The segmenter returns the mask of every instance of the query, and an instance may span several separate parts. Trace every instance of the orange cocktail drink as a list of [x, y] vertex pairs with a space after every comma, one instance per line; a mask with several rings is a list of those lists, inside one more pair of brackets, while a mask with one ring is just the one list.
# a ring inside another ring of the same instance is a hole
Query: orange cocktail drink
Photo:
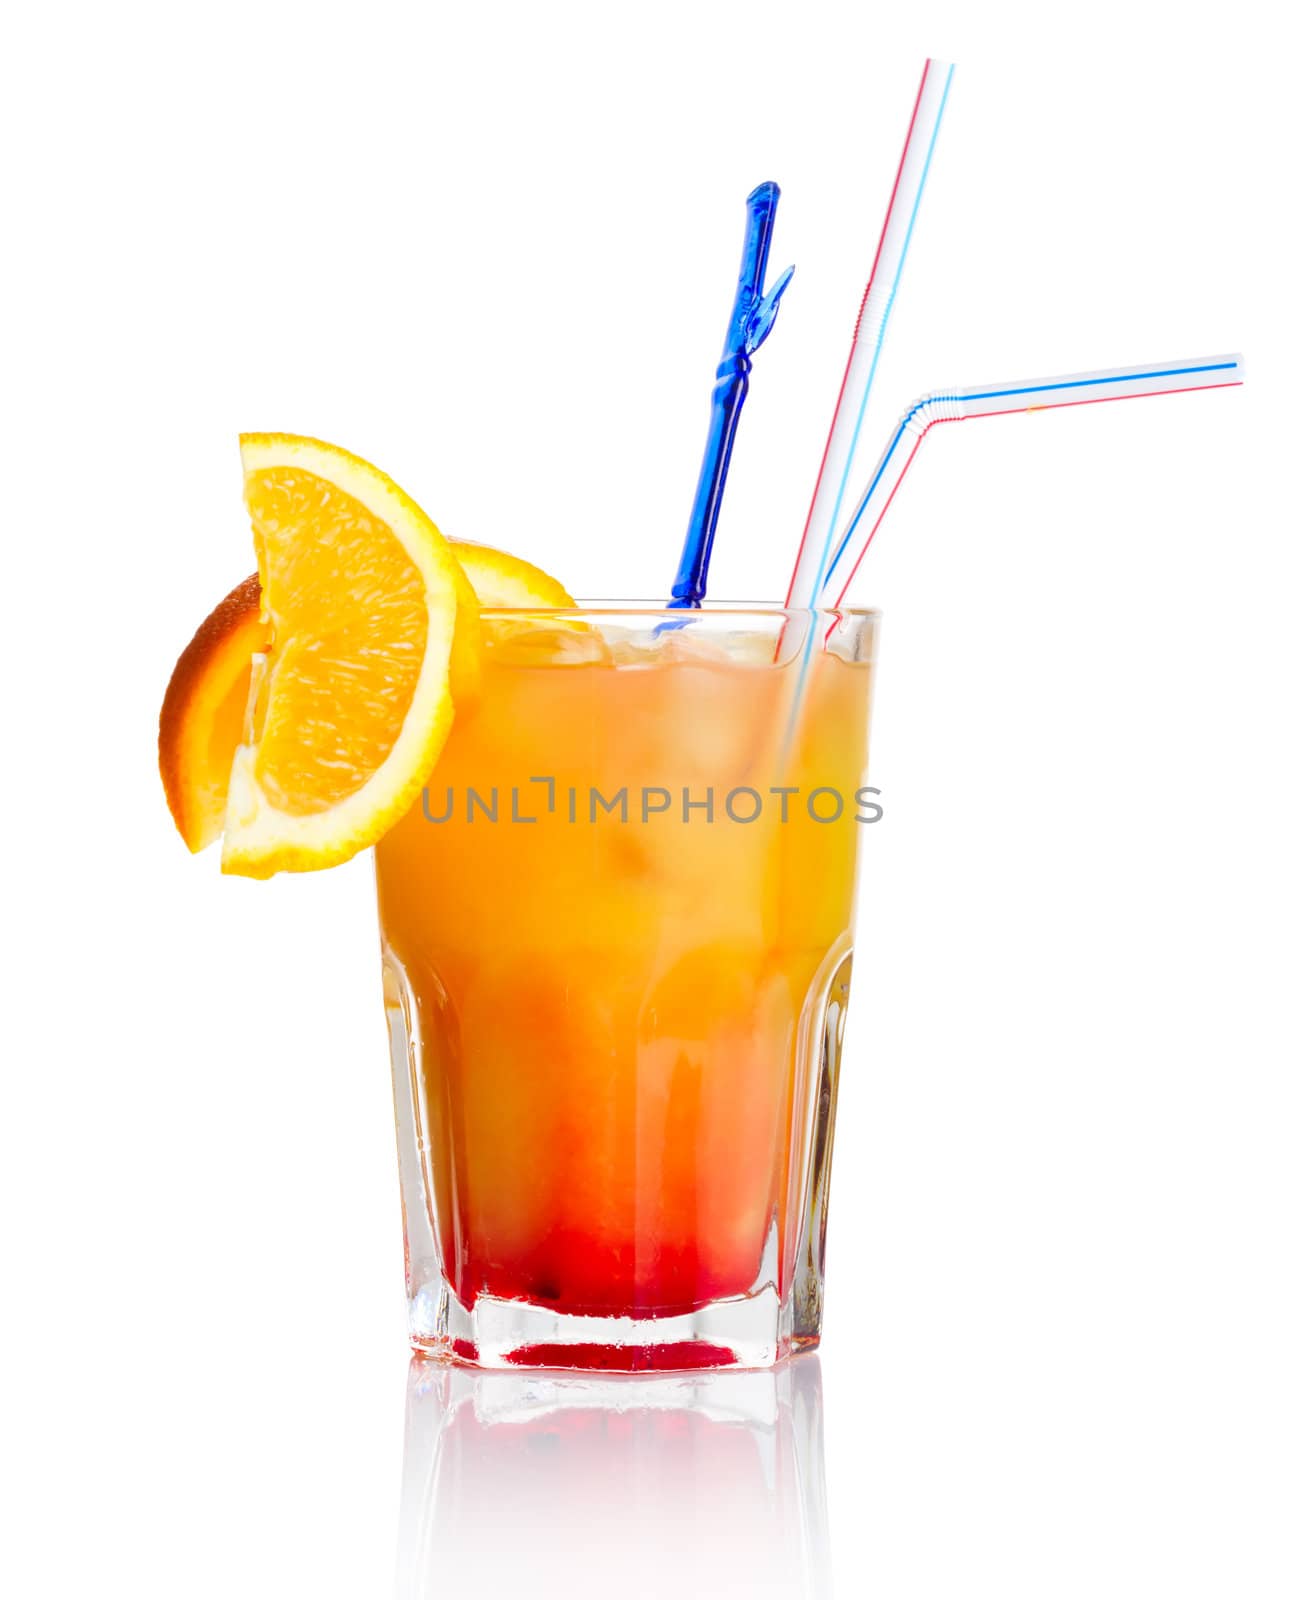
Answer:
[[761, 1364], [818, 1337], [825, 1193], [841, 1018], [850, 966], [855, 869], [863, 825], [878, 813], [864, 790], [874, 615], [829, 617], [756, 610], [712, 610], [667, 630], [660, 614], [588, 612], [484, 614], [483, 674], [416, 806], [376, 847], [377, 878], [396, 1089], [412, 1313], [416, 1342], [470, 1359], [637, 1367], [716, 1361]]

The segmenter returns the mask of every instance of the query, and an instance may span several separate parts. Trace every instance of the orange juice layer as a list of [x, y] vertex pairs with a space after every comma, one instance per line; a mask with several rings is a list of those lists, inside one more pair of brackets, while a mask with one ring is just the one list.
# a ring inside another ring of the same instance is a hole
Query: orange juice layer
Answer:
[[487, 651], [481, 695], [458, 719], [421, 802], [376, 848], [382, 938], [414, 1036], [411, 1066], [427, 1195], [446, 1276], [467, 1307], [482, 1293], [600, 1315], [672, 1313], [753, 1288], [768, 1249], [771, 1278], [786, 1287], [801, 1207], [801, 1120], [825, 984], [849, 947], [871, 669], [824, 653], [814, 660], [792, 746], [781, 758], [799, 668], [692, 656], [688, 641], [670, 641], [660, 665], [615, 665], [590, 641], [550, 637]]

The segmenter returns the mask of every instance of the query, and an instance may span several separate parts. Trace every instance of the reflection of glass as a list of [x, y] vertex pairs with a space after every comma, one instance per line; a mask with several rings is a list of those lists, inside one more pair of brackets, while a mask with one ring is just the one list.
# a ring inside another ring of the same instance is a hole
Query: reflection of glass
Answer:
[[485, 612], [482, 683], [461, 708], [424, 798], [380, 842], [375, 853], [404, 1205], [412, 1336], [420, 1349], [484, 1365], [631, 1371], [767, 1365], [820, 1339], [824, 1232], [840, 1042], [851, 973], [854, 880], [861, 826], [876, 615], [741, 608], [693, 613], [647, 611]]
[[745, 1599], [822, 1600], [830, 1594], [820, 1368], [814, 1355], [765, 1371], [578, 1377], [549, 1372], [497, 1373], [431, 1363], [416, 1355], [409, 1373], [398, 1586], [398, 1600], [430, 1600], [461, 1580], [483, 1596], [525, 1595], [591, 1597], [742, 1595]]

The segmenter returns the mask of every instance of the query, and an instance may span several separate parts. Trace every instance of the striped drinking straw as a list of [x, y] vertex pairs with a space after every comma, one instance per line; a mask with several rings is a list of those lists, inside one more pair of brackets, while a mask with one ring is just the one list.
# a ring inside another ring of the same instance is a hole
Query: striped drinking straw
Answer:
[[930, 58], [925, 64], [876, 253], [869, 276], [786, 601], [788, 607], [812, 606], [822, 589], [833, 538], [842, 511], [859, 438], [893, 304], [925, 188], [954, 68]]
[[989, 384], [934, 392], [915, 402], [903, 413], [825, 569], [814, 603], [840, 605], [860, 562], [929, 430], [941, 423], [1150, 396], [1237, 386], [1245, 379], [1241, 355], [1229, 355], [1006, 383]]

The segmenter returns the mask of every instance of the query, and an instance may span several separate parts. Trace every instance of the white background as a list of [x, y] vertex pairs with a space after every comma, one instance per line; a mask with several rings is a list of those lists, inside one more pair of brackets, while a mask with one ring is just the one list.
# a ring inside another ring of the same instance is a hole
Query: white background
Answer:
[[[5, 856], [0, 1211], [4, 1225], [4, 1588], [15, 1596], [387, 1595], [396, 1568], [405, 1362], [399, 1218], [369, 861], [301, 880], [226, 881], [173, 834], [155, 772], [156, 711], [174, 658], [205, 611], [254, 564], [240, 500], [237, 431], [278, 428], [336, 439], [385, 466], [449, 532], [518, 549], [587, 594], [661, 595], [671, 578], [694, 480], [750, 186], [772, 176], [784, 190], [770, 266], [799, 270], [753, 380], [713, 568], [716, 596], [780, 598], [924, 54], [958, 62], [947, 118], [876, 391], [872, 445], [906, 400], [932, 387], [1243, 349], [1245, 389], [947, 428], [929, 439], [853, 591], [885, 611], [874, 764], [887, 816], [871, 830], [833, 1209], [824, 1380], [830, 1552], [842, 1596], [1292, 1595], [1295, 1584], [1294, 606], [1292, 76], [1257, 4], [692, 5], [226, 4], [28, 6], [9, 20], [4, 55]], [[617, 1543], [625, 1505], [608, 1486], [542, 1525], [518, 1502], [475, 1508], [540, 1592], [662, 1592], [654, 1556]], [[447, 1588], [494, 1596], [505, 1583], [488, 1537], [475, 1575], [446, 1558]], [[743, 1593], [745, 1516], [708, 1530]], [[658, 1554], [688, 1572], [688, 1490]]]

